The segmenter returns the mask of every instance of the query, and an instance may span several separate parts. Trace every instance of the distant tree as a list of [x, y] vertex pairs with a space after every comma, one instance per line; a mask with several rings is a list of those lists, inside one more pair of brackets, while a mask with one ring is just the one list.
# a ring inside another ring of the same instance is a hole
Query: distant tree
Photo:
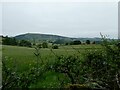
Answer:
[[64, 44], [65, 42], [65, 40], [63, 39], [58, 39], [52, 43], [57, 44]]
[[70, 45], [74, 45], [74, 44], [73, 40], [71, 43], [70, 41]]
[[68, 41], [66, 44], [65, 42], [65, 45], [69, 45]]
[[10, 40], [8, 36], [4, 37], [2, 37], [2, 44], [5, 45], [10, 45]]
[[58, 45], [53, 45], [52, 48], [54, 49], [58, 49]]
[[19, 44], [19, 46], [23, 46], [30, 47], [32, 46], [31, 42], [25, 40], [21, 40]]
[[94, 42], [93, 40], [92, 44], [96, 44], [95, 40]]
[[35, 46], [37, 44], [33, 43], [32, 45]]
[[77, 40], [73, 41], [69, 44], [72, 45], [80, 45], [81, 43], [81, 41]]
[[14, 38], [12, 38], [10, 39], [11, 45], [17, 45], [18, 43], [16, 39]]
[[86, 40], [86, 44], [90, 44], [90, 40]]
[[36, 44], [35, 38], [33, 38], [33, 42], [32, 45], [35, 46]]
[[2, 37], [2, 44], [5, 45], [17, 45], [18, 44], [17, 40], [13, 37], [14, 38], [10, 37], [6, 36], [7, 37]]
[[101, 41], [95, 41], [96, 44], [101, 44], [103, 42]]
[[38, 48], [42, 48], [42, 44], [38, 44], [37, 46]]
[[74, 40], [74, 45], [77, 45], [81, 44], [81, 41], [77, 40], [75, 42]]
[[42, 45], [43, 48], [48, 48], [48, 43], [47, 42], [43, 42]]

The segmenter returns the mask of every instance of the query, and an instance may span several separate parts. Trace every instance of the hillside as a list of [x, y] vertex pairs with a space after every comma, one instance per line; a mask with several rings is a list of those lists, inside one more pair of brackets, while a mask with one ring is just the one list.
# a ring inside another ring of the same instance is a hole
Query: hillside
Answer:
[[68, 37], [60, 36], [56, 35], [44, 34], [38, 34], [30, 33], [26, 33], [28, 34], [22, 34], [14, 37], [19, 40], [24, 40], [22, 39], [26, 40], [35, 41], [33, 40], [38, 41], [43, 40], [41, 41], [45, 40], [54, 41], [59, 39], [70, 40], [72, 40]]
[[45, 34], [41, 34], [29, 33], [25, 33], [27, 34], [23, 34], [15, 36], [16, 39], [19, 40], [23, 40], [36, 41], [36, 42], [39, 41], [54, 41], [58, 40], [67, 41], [77, 40], [84, 41], [88, 40], [93, 41], [101, 41], [101, 38], [73, 38], [62, 36], [57, 35]]

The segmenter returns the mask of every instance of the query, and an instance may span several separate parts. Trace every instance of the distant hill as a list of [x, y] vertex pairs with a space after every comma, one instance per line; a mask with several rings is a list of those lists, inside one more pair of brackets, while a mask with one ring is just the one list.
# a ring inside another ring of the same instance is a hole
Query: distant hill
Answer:
[[23, 40], [34, 41], [35, 39], [36, 43], [38, 41], [53, 41], [53, 42], [57, 40], [71, 41], [74, 40], [87, 41], [85, 40], [96, 41], [101, 41], [101, 38], [73, 38], [62, 36], [57, 35], [45, 34], [41, 34], [29, 33], [25, 33], [27, 34], [23, 34], [15, 36], [16, 39], [19, 40]]
[[38, 34], [30, 33], [28, 33], [26, 34], [19, 35], [14, 37], [19, 40], [24, 40], [35, 41], [33, 40], [38, 41], [45, 41], [43, 40], [47, 41], [45, 40], [51, 41], [55, 41], [59, 39], [62, 40], [62, 39], [67, 40], [71, 40], [71, 38], [57, 35], [45, 34]]

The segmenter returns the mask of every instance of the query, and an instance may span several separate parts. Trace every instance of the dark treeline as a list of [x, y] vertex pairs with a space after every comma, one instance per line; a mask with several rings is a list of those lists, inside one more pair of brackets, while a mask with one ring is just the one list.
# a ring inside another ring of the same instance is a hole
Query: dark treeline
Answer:
[[2, 44], [5, 45], [20, 46], [32, 47], [30, 46], [32, 46], [31, 42], [24, 40], [19, 40], [21, 41], [17, 40], [15, 39], [17, 38], [12, 37], [4, 36], [6, 37], [2, 36]]
[[[59, 40], [57, 40], [53, 42], [45, 41], [41, 42], [43, 43], [39, 42], [41, 43], [36, 43], [31, 41], [25, 40], [18, 40], [14, 37], [2, 36], [2, 44], [5, 45], [19, 46], [31, 47], [37, 44], [39, 44], [37, 45], [43, 48], [48, 48], [48, 44], [51, 43], [52, 43], [52, 45], [56, 45], [54, 44], [58, 45], [57, 44], [64, 45], [79, 45], [84, 44], [82, 45], [87, 44], [98, 44], [101, 42], [98, 43], [97, 41], [93, 41], [87, 40], [83, 42], [83, 41], [78, 40], [68, 41], [70, 42], [63, 40], [65, 39]], [[58, 46], [57, 47], [55, 46], [55, 48], [58, 48]], [[53, 47], [54, 49], [54, 46]]]

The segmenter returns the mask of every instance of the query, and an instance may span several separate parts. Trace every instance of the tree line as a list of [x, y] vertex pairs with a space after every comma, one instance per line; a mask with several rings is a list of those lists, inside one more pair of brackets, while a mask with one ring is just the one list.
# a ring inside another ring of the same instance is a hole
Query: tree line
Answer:
[[[19, 46], [31, 47], [36, 45], [36, 43], [32, 43], [31, 41], [25, 40], [18, 40], [14, 37], [12, 37], [4, 36], [6, 37], [2, 36], [2, 44], [5, 45]], [[65, 42], [64, 45], [74, 45], [87, 44], [96, 44], [96, 42], [95, 41], [91, 42], [90, 40], [86, 40], [85, 42], [81, 42], [80, 40], [73, 40], [75, 41]], [[50, 42], [45, 41], [41, 42], [43, 43], [37, 43], [38, 47], [44, 48], [48, 48], [48, 43]], [[61, 42], [62, 41], [58, 40], [54, 42], [51, 42], [52, 44], [52, 48], [54, 49], [58, 49], [58, 44], [61, 44]], [[64, 42], [64, 41], [63, 40], [63, 42]]]
[[31, 47], [32, 45], [30, 41], [22, 40], [16, 40], [16, 38], [15, 37], [11, 37], [5, 36], [6, 37], [2, 36], [2, 44], [5, 45], [19, 46], [24, 46]]
[[[35, 45], [35, 43], [31, 43], [30, 41], [24, 40], [18, 40], [14, 37], [9, 37], [7, 36], [3, 37], [2, 35], [2, 44], [5, 45], [19, 46], [31, 47]], [[48, 48], [48, 43], [46, 42], [44, 42], [37, 45], [39, 48]]]

